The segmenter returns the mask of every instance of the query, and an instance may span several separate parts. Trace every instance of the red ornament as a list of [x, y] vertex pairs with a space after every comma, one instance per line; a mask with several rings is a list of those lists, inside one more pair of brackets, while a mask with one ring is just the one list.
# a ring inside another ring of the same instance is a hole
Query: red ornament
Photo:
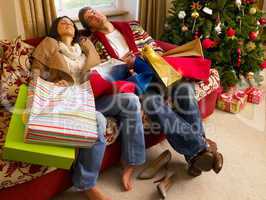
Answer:
[[204, 39], [202, 43], [202, 45], [204, 48], [205, 49], [213, 48], [215, 45], [216, 44], [215, 41], [212, 40], [207, 38], [208, 39]]
[[261, 24], [262, 26], [266, 24], [266, 18], [262, 17], [259, 19], [260, 26]]
[[256, 3], [256, 0], [243, 0], [243, 3], [248, 4], [252, 4]]
[[266, 59], [260, 66], [262, 70], [265, 69], [266, 69]]
[[257, 38], [258, 34], [255, 32], [250, 32], [249, 34], [249, 38], [251, 41], [255, 41]]
[[230, 28], [227, 29], [226, 34], [228, 37], [234, 37], [236, 35], [236, 31], [234, 29], [230, 27]]

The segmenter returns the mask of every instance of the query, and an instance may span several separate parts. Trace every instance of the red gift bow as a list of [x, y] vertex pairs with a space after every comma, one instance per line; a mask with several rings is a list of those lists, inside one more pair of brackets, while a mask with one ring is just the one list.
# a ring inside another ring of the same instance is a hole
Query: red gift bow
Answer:
[[221, 98], [226, 101], [232, 101], [234, 99], [242, 101], [240, 102], [243, 103], [242, 100], [244, 99], [241, 99], [245, 96], [245, 92], [240, 90], [237, 91], [233, 94], [225, 93], [221, 95]]

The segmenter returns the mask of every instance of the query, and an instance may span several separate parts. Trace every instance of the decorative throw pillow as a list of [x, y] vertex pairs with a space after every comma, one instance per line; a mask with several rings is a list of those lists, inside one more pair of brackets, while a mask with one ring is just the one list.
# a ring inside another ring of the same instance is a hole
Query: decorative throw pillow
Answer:
[[10, 108], [15, 102], [19, 90], [19, 86], [24, 83], [27, 84], [29, 80], [30, 76], [30, 70], [31, 64], [29, 59], [34, 49], [31, 45], [29, 45], [22, 41], [21, 37], [16, 38], [16, 39], [9, 41], [8, 40], [0, 41], [0, 45], [3, 49], [2, 63], [2, 67], [0, 93], [0, 104], [5, 107]]

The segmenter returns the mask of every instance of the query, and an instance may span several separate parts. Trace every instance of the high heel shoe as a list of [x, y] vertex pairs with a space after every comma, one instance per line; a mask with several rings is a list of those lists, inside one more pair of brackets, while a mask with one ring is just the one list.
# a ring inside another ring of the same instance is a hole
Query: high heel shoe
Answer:
[[157, 189], [162, 199], [165, 199], [167, 195], [167, 191], [171, 188], [173, 184], [175, 179], [176, 179], [176, 173], [172, 173], [172, 174], [167, 176], [157, 185]]
[[168, 149], [161, 154], [160, 155], [159, 157], [152, 161], [142, 170], [138, 176], [138, 179], [151, 179], [157, 174], [159, 170], [166, 166], [168, 166], [167, 165], [171, 159], [172, 158], [171, 153]]

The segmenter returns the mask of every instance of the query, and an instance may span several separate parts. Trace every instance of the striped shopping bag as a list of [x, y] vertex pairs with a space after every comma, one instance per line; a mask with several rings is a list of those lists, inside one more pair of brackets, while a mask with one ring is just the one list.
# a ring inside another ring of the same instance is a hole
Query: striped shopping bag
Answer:
[[86, 82], [80, 85], [74, 85], [67, 87], [63, 87], [57, 86], [53, 83], [45, 81], [39, 77], [36, 82], [29, 87], [28, 97], [29, 117], [26, 125], [25, 138], [25, 143], [43, 143], [67, 146], [84, 147], [88, 147], [94, 144], [98, 138], [96, 116], [95, 103], [93, 93], [89, 81]]

